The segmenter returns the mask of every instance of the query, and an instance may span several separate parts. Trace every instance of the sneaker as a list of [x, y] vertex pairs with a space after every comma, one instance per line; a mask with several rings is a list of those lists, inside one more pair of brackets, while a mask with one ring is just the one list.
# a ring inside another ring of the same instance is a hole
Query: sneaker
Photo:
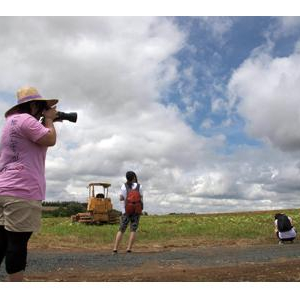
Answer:
[[132, 251], [128, 249], [126, 252], [129, 253], [133, 252]]
[[117, 254], [119, 252], [117, 250], [113, 250], [113, 254]]
[[279, 245], [283, 245], [284, 243], [284, 242], [280, 240], [278, 243]]

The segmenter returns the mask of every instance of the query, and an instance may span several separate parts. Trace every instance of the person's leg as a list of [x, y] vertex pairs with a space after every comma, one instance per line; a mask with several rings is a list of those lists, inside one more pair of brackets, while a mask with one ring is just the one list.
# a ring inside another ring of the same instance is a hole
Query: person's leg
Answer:
[[32, 232], [15, 232], [7, 231], [7, 235], [8, 241], [6, 255], [6, 270], [9, 275], [9, 281], [22, 281], [24, 273], [26, 267], [27, 257], [27, 245], [30, 238]]
[[120, 225], [119, 230], [117, 233], [115, 240], [113, 251], [114, 252], [116, 253], [117, 251], [123, 236], [124, 232], [125, 232], [129, 222], [129, 219], [127, 215], [123, 214], [121, 217], [120, 221]]
[[136, 232], [138, 228], [140, 216], [138, 215], [132, 215], [130, 219], [131, 222], [130, 227], [130, 234], [127, 248], [127, 252], [131, 252], [131, 250], [135, 240], [136, 240]]
[[134, 242], [136, 238], [136, 232], [132, 231], [131, 230], [128, 243], [127, 250], [125, 251], [130, 252], [131, 252], [132, 247]]
[[5, 221], [4, 216], [4, 207], [5, 201], [3, 197], [1, 195], [0, 198], [0, 267], [6, 254], [7, 242], [7, 238], [4, 225]]
[[118, 248], [123, 236], [123, 233], [120, 231], [118, 231], [115, 239], [115, 242], [113, 250], [115, 252], [117, 252]]
[[19, 271], [21, 272], [12, 273], [14, 274], [9, 274], [9, 281], [12, 282], [22, 282], [24, 279], [24, 271]]
[[279, 233], [280, 232], [276, 231], [276, 235], [278, 239], [278, 243], [280, 244], [284, 244], [283, 240], [279, 237]]
[[23, 281], [23, 274], [26, 267], [27, 253], [27, 244], [33, 231], [38, 231], [41, 221], [41, 217], [42, 205], [41, 201], [30, 201], [19, 198], [11, 197], [5, 197], [4, 200], [0, 198], [5, 203], [0, 210], [0, 217], [1, 225], [5, 225], [5, 229], [7, 237], [7, 247], [5, 257], [6, 270], [11, 281]]
[[295, 238], [296, 237], [294, 237], [290, 238], [282, 239], [283, 242], [289, 242], [293, 243], [293, 242]]
[[0, 266], [3, 260], [6, 255], [7, 245], [7, 238], [6, 229], [5, 231], [4, 226], [0, 226]]

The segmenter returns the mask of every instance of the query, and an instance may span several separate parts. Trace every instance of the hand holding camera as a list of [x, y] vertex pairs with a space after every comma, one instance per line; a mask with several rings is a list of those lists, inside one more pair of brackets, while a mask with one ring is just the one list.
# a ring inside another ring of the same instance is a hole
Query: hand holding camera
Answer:
[[44, 123], [44, 119], [47, 118], [51, 119], [54, 122], [60, 121], [61, 123], [63, 120], [67, 120], [71, 122], [76, 123], [77, 121], [77, 114], [76, 112], [72, 112], [68, 113], [57, 111], [55, 106], [43, 111], [42, 123], [43, 121]]
[[49, 108], [44, 110], [43, 113], [43, 118], [46, 119], [51, 119], [53, 121], [57, 118], [57, 114], [58, 112], [56, 110], [56, 106]]

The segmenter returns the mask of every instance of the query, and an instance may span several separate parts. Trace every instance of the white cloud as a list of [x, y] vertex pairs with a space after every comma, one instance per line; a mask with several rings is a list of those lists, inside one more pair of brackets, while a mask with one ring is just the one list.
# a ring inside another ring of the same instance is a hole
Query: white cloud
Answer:
[[[296, 203], [297, 181], [292, 182], [295, 195], [285, 188], [298, 170], [297, 164], [293, 163], [279, 151], [269, 148], [263, 149], [239, 148], [232, 154], [222, 154], [227, 142], [223, 135], [207, 138], [197, 134], [184, 121], [184, 115], [174, 107], [161, 104], [161, 97], [177, 81], [185, 77], [189, 93], [195, 83], [192, 67], [179, 74], [178, 69], [180, 63], [174, 56], [186, 44], [186, 36], [171, 18], [92, 18], [63, 17], [47, 18], [0, 18], [0, 65], [3, 75], [0, 79], [0, 107], [3, 112], [13, 104], [13, 94], [20, 86], [29, 84], [37, 87], [45, 97], [57, 97], [61, 100], [58, 107], [61, 111], [78, 111], [78, 120], [76, 124], [65, 122], [57, 125], [58, 141], [56, 146], [49, 149], [46, 164], [47, 188], [47, 200], [76, 200], [85, 201], [87, 194], [86, 185], [93, 181], [107, 181], [112, 183], [111, 193], [114, 205], [119, 208], [117, 196], [126, 171], [132, 169], [136, 171], [144, 187], [147, 211], [151, 213], [223, 211], [271, 208], [275, 206], [291, 206]], [[280, 104], [279, 100], [290, 88], [292, 105], [287, 112], [295, 113], [295, 107], [298, 81], [290, 82], [290, 66], [298, 64], [298, 54], [273, 63], [272, 58], [250, 58], [232, 77], [231, 90], [235, 101], [243, 97], [238, 109], [249, 121], [249, 130], [253, 135], [268, 139], [276, 145], [290, 147], [292, 139], [287, 137], [277, 140], [275, 130], [279, 128], [276, 122], [258, 134], [257, 123], [261, 118], [271, 122], [264, 99], [273, 99], [262, 83], [280, 82], [283, 90], [278, 89], [274, 104]], [[187, 96], [184, 100], [191, 114], [198, 109]], [[288, 81], [278, 79], [277, 70], [285, 70]], [[215, 100], [213, 108], [216, 112], [224, 106], [221, 100]], [[274, 73], [272, 79], [266, 80], [268, 67]], [[257, 86], [251, 83], [251, 75], [260, 79]], [[274, 115], [278, 123], [282, 121], [275, 111]], [[250, 105], [249, 99], [255, 100], [255, 106]], [[282, 172], [288, 165], [290, 172]], [[276, 111], [280, 110], [285, 106], [278, 106]], [[260, 93], [270, 96], [264, 98]], [[298, 75], [297, 69], [293, 74]], [[225, 31], [219, 33], [224, 36]]]
[[[24, 84], [30, 84], [37, 87], [44, 96], [60, 98], [59, 110], [78, 111], [78, 122], [74, 124], [66, 122], [57, 125], [58, 141], [56, 146], [49, 149], [47, 159], [47, 199], [54, 200], [85, 199], [85, 188], [88, 182], [98, 180], [112, 181], [113, 185], [112, 193], [117, 194], [125, 173], [129, 169], [133, 169], [140, 175], [140, 179], [147, 187], [149, 202], [160, 201], [154, 197], [157, 190], [167, 199], [173, 198], [174, 190], [181, 190], [177, 185], [183, 173], [196, 164], [213, 147], [214, 141], [196, 135], [183, 121], [177, 110], [171, 107], [166, 107], [159, 103], [160, 93], [176, 80], [178, 62], [173, 56], [183, 45], [185, 36], [170, 19], [160, 18], [1, 18], [1, 44], [6, 46], [0, 48], [0, 66], [4, 75], [0, 80], [0, 88], [2, 92], [11, 93]], [[0, 102], [5, 111], [11, 104]]]
[[226, 101], [225, 103], [224, 99], [218, 98], [212, 100], [211, 109], [213, 113], [215, 113], [222, 112], [226, 107]]
[[213, 39], [217, 40], [222, 46], [226, 41], [226, 33], [228, 33], [234, 24], [235, 20], [231, 17], [214, 17], [210, 16], [212, 17], [200, 17], [199, 20], [200, 24], [206, 28], [210, 33]]
[[274, 37], [276, 38], [284, 36], [289, 36], [296, 33], [300, 28], [300, 17], [298, 16], [283, 16], [279, 17], [276, 17], [277, 22], [275, 26], [275, 31], [274, 29], [272, 30], [273, 32]]
[[283, 28], [289, 30], [293, 28], [298, 27], [300, 26], [300, 17], [296, 16], [286, 16], [284, 17], [278, 17], [279, 20], [282, 25]]
[[213, 124], [213, 120], [209, 119], [206, 119], [202, 122], [201, 127], [207, 129], [211, 128]]
[[300, 125], [300, 109], [299, 104], [300, 82], [300, 53], [296, 52], [288, 57], [277, 57], [273, 58], [264, 51], [248, 59], [236, 70], [231, 79], [229, 85], [229, 89], [233, 103], [238, 103], [238, 112], [246, 119], [246, 129], [253, 137], [262, 139], [283, 150], [287, 151], [300, 150], [300, 134], [298, 129]]
[[231, 189], [230, 176], [227, 176], [225, 172], [219, 172], [215, 171], [217, 172], [209, 172], [202, 175], [197, 178], [196, 179], [193, 185], [191, 195], [194, 196], [212, 197], [213, 198], [217, 196], [224, 196]]

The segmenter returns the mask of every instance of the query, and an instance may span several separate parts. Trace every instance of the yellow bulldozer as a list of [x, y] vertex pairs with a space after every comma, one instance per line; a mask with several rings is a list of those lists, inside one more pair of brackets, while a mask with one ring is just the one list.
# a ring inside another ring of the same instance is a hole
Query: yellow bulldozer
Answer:
[[[72, 222], [76, 222], [88, 224], [115, 224], [119, 222], [119, 217], [122, 213], [112, 208], [111, 200], [108, 196], [108, 188], [112, 185], [108, 183], [99, 182], [97, 183], [92, 183], [88, 184], [89, 194], [87, 206], [87, 212], [81, 213], [71, 216]], [[96, 189], [100, 189], [99, 188], [103, 187], [103, 193], [96, 193]]]

